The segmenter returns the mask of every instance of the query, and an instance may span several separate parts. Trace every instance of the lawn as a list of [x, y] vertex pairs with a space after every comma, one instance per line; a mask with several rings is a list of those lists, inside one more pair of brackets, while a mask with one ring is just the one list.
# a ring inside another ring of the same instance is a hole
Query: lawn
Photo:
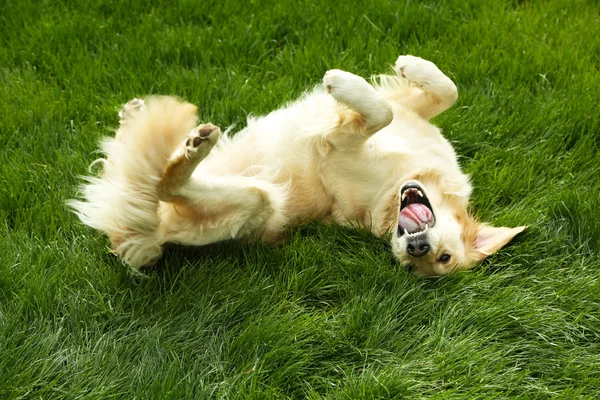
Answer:
[[[409, 398], [461, 399], [524, 398], [600, 398], [600, 8], [595, 1], [558, 0], [550, 1], [409, 0], [393, 1], [234, 1], [1, 0], [0, 7], [0, 399], [74, 399], [329, 398], [334, 399]], [[459, 103], [434, 120], [452, 141], [475, 186], [472, 205], [479, 217], [496, 225], [530, 225], [526, 232], [475, 270], [433, 280], [417, 279], [392, 260], [388, 244], [365, 231], [315, 224], [291, 230], [289, 244], [280, 248], [235, 242], [198, 249], [173, 247], [145, 279], [134, 279], [109, 251], [106, 237], [82, 225], [63, 203], [76, 194], [102, 136], [113, 134], [119, 106], [133, 97], [149, 94], [175, 94], [199, 106], [203, 121], [243, 127], [248, 114], [263, 114], [298, 96], [334, 67], [366, 76], [388, 71], [399, 54], [414, 54], [433, 61], [459, 86]]]

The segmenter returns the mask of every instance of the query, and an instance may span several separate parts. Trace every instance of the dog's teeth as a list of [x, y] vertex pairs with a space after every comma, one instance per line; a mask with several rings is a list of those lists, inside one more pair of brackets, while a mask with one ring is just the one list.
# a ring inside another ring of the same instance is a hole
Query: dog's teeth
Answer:
[[417, 194], [421, 197], [423, 197], [423, 194], [420, 190], [416, 190]]
[[402, 195], [401, 200], [402, 201], [404, 201], [406, 198], [407, 196], [405, 191]]
[[404, 229], [404, 233], [407, 235], [410, 235], [407, 230], [408, 229]]

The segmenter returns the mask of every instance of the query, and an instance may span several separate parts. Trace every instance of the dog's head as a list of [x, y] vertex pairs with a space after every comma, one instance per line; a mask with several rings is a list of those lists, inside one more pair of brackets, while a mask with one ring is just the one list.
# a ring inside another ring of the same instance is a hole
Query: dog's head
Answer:
[[458, 199], [428, 190], [420, 181], [409, 181], [402, 185], [399, 195], [399, 211], [397, 228], [393, 234], [392, 247], [395, 257], [401, 261], [403, 265], [414, 265], [416, 269], [415, 273], [422, 276], [435, 276], [444, 275], [454, 271], [471, 268], [488, 256], [506, 245], [514, 236], [523, 231], [525, 227], [509, 228], [504, 227], [496, 228], [478, 222], [467, 213], [465, 200]]

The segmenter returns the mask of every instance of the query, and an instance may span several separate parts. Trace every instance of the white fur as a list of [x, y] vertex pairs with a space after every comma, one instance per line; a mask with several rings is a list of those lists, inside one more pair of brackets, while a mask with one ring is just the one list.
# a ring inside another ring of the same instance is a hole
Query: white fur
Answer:
[[[106, 155], [104, 174], [99, 178], [89, 178], [83, 189], [83, 200], [69, 202], [84, 223], [107, 233], [112, 241], [114, 250], [130, 265], [137, 269], [160, 258], [162, 245], [169, 242], [191, 245], [202, 245], [232, 238], [259, 237], [266, 241], [278, 241], [285, 226], [313, 219], [366, 226], [378, 237], [396, 229], [399, 205], [398, 192], [404, 182], [416, 180], [427, 186], [428, 194], [440, 220], [448, 219], [448, 224], [441, 223], [435, 245], [452, 244], [460, 255], [454, 267], [470, 264], [468, 244], [460, 245], [463, 226], [457, 222], [465, 214], [471, 187], [466, 176], [461, 172], [452, 146], [428, 120], [451, 106], [457, 99], [456, 86], [432, 63], [413, 56], [401, 56], [396, 63], [397, 76], [382, 76], [373, 87], [362, 78], [344, 71], [334, 70], [326, 72], [323, 83], [295, 102], [263, 117], [249, 119], [247, 127], [230, 139], [211, 125], [195, 127], [195, 107], [167, 98], [133, 99], [121, 112], [121, 125], [115, 139], [106, 139], [102, 147]], [[408, 261], [401, 239], [394, 233], [392, 242], [395, 255], [403, 261]], [[421, 268], [428, 273], [448, 273], [449, 269], [441, 270], [434, 260]], [[200, 137], [203, 130], [216, 129], [207, 137]]]

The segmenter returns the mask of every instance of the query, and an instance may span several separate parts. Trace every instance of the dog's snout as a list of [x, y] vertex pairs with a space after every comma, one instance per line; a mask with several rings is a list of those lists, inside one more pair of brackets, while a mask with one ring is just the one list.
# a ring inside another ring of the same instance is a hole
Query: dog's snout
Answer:
[[427, 236], [418, 236], [411, 239], [406, 248], [408, 253], [409, 254], [414, 257], [421, 257], [427, 254], [430, 250], [430, 246], [427, 240]]
[[407, 246], [407, 250], [410, 255], [415, 257], [419, 257], [423, 256], [429, 252], [430, 248], [431, 247], [425, 244], [419, 246], [418, 248], [411, 244]]

